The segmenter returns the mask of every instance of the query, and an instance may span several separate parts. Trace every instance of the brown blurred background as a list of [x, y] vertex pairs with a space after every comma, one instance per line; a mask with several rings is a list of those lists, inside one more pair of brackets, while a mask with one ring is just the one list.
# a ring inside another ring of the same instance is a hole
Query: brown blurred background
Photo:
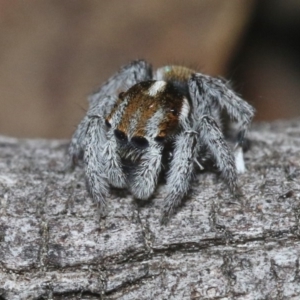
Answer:
[[0, 0], [0, 134], [23, 137], [69, 138], [85, 112], [87, 105], [86, 96], [123, 65], [136, 58], [143, 58], [152, 63], [154, 67], [172, 63], [183, 64], [194, 67], [207, 74], [224, 76], [231, 80], [235, 89], [257, 108], [256, 120], [273, 120], [279, 118], [288, 118], [300, 115], [300, 38], [300, 1], [254, 0], [186, 0], [140, 0], [120, 1], [78, 0], [16, 1]]

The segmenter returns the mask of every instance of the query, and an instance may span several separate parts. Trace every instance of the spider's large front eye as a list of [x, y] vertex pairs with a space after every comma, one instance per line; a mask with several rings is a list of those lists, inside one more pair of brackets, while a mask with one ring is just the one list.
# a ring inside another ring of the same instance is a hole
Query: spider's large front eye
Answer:
[[160, 143], [164, 143], [165, 141], [165, 137], [163, 136], [157, 136], [153, 139], [157, 142]]
[[123, 143], [128, 141], [128, 139], [126, 135], [123, 131], [116, 129], [114, 130], [114, 134], [117, 140]]
[[135, 136], [131, 138], [131, 142], [135, 147], [143, 149], [149, 146], [149, 143], [147, 139], [141, 136]]

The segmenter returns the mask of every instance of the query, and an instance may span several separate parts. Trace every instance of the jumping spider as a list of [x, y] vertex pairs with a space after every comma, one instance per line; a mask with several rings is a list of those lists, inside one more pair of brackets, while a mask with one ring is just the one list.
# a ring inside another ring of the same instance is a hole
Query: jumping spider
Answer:
[[[244, 171], [242, 144], [247, 130], [254, 114], [254, 109], [230, 89], [224, 80], [210, 77], [181, 66], [165, 66], [152, 73], [151, 65], [142, 60], [137, 60], [123, 67], [94, 93], [89, 97], [89, 109], [74, 134], [69, 149], [73, 166], [83, 160], [88, 191], [104, 211], [110, 186], [129, 189], [135, 198], [144, 200], [149, 199], [156, 189], [159, 176], [164, 172], [166, 176], [167, 194], [162, 209], [162, 222], [166, 221], [188, 192], [193, 174], [198, 167], [202, 167], [208, 157], [212, 160], [232, 193], [237, 192], [237, 173]], [[235, 136], [236, 144], [234, 148], [230, 147], [225, 140], [221, 117], [225, 110], [229, 119], [237, 124], [238, 131]]]

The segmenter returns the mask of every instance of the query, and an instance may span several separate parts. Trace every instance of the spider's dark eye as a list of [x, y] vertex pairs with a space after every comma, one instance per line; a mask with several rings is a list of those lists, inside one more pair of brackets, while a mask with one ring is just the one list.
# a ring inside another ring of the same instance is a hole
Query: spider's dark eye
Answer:
[[165, 141], [165, 137], [163, 136], [156, 136], [154, 140], [159, 143], [163, 143]]
[[110, 122], [106, 119], [105, 121], [105, 125], [109, 128], [111, 128], [111, 126]]
[[125, 94], [125, 92], [120, 92], [118, 96], [120, 99], [123, 99]]
[[117, 140], [124, 143], [125, 141], [126, 143], [128, 139], [126, 135], [123, 131], [116, 129], [114, 130], [114, 134]]
[[149, 143], [146, 138], [145, 138], [141, 136], [135, 136], [131, 138], [131, 142], [135, 147], [143, 149], [149, 146]]

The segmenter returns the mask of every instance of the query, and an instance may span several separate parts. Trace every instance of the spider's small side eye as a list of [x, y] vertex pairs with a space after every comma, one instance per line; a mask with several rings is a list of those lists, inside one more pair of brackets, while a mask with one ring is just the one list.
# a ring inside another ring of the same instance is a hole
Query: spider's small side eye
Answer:
[[126, 135], [123, 131], [116, 129], [114, 130], [114, 134], [117, 140], [120, 140], [118, 141], [125, 143], [123, 142], [127, 142], [128, 139]]
[[111, 124], [106, 118], [105, 123], [105, 125], [109, 128], [111, 128]]
[[147, 139], [141, 136], [135, 136], [131, 138], [131, 142], [135, 147], [143, 149], [149, 146], [149, 143]]

